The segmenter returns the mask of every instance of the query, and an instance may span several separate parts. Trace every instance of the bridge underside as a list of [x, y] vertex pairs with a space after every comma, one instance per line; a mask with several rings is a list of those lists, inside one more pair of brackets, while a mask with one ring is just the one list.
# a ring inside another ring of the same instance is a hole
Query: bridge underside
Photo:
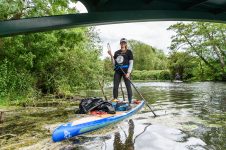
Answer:
[[226, 23], [226, 0], [81, 0], [87, 9], [89, 13], [77, 14], [68, 14], [56, 16], [46, 16], [34, 18], [28, 18], [16, 20], [10, 20], [0, 21], [0, 36], [2, 37], [34, 32], [50, 31], [51, 30], [68, 28], [80, 26], [109, 24], [120, 23], [136, 22], [155, 21], [204, 21], [221, 22]]

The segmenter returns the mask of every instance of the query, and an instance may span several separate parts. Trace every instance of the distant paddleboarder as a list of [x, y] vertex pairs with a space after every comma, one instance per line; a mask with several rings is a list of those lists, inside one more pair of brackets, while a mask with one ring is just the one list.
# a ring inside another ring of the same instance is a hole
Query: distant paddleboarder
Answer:
[[175, 80], [180, 80], [181, 78], [180, 74], [177, 72], [175, 76]]

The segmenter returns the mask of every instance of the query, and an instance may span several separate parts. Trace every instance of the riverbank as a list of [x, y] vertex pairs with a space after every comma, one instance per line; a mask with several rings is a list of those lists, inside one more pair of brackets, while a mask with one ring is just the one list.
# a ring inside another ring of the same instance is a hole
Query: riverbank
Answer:
[[0, 125], [0, 145], [1, 149], [13, 149], [30, 145], [37, 143], [39, 140], [51, 137], [51, 133], [53, 129], [59, 125], [59, 124], [69, 120], [74, 117], [74, 110], [78, 108], [79, 100], [58, 99], [44, 98], [46, 99], [41, 99], [33, 103], [31, 102], [25, 104], [27, 105], [7, 106], [1, 106], [0, 109], [4, 113], [4, 117], [3, 121]]

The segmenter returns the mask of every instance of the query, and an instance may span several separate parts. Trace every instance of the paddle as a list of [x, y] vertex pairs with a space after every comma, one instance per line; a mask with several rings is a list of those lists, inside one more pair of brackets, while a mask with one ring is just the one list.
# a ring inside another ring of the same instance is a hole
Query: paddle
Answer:
[[[157, 116], [149, 105], [148, 103], [144, 98], [141, 93], [140, 93], [132, 82], [129, 78], [127, 78], [128, 80], [132, 85], [141, 98], [145, 101], [146, 104], [154, 115], [156, 118]], [[125, 76], [126, 76], [126, 74], [121, 67], [119, 67]], [[109, 51], [110, 50], [111, 50], [109, 42], [107, 45]], [[113, 58], [112, 57], [112, 59], [113, 59]]]
[[[132, 82], [129, 78], [127, 78], [128, 80], [132, 85], [136, 91], [145, 102], [146, 104], [154, 115], [156, 118], [157, 116], [152, 109], [148, 103], [144, 98], [141, 93], [140, 93]], [[121, 67], [119, 67], [125, 76], [126, 76], [126, 74]]]
[[120, 81], [120, 86], [123, 98], [123, 101], [125, 101], [124, 91], [123, 90], [122, 85], [122, 81]]

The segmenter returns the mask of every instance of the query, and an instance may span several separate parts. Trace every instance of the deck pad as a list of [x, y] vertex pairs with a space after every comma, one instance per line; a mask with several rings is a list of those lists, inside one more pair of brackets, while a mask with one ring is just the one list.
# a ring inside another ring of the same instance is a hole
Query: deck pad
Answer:
[[72, 122], [72, 126], [88, 122], [94, 121], [105, 118], [113, 116], [120, 115], [123, 113], [126, 113], [126, 111], [117, 111], [116, 114], [110, 114], [96, 115], [90, 115], [90, 116], [79, 119]]

